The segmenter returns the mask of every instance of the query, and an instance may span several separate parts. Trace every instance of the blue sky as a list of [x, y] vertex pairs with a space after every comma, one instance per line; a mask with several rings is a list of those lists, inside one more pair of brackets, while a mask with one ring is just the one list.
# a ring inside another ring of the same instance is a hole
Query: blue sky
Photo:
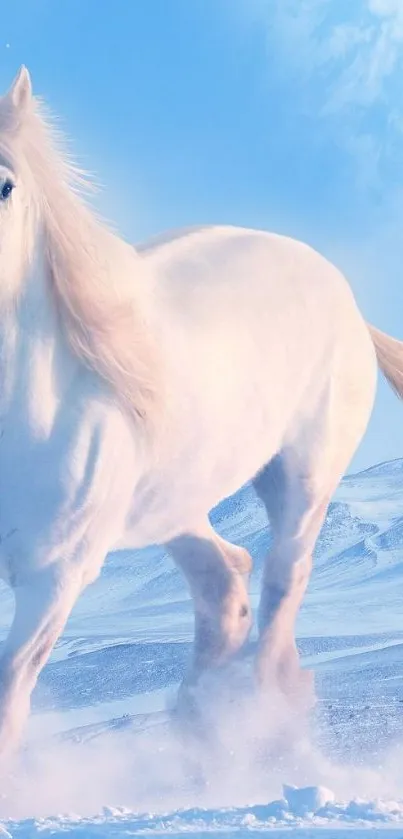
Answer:
[[[349, 279], [365, 316], [380, 327], [403, 339], [403, 3], [399, 0], [113, 0], [13, 0], [3, 9], [0, 42], [0, 85], [5, 90], [22, 61], [31, 69], [35, 91], [45, 98], [71, 138], [79, 163], [94, 172], [104, 188], [97, 201], [103, 213], [132, 241], [142, 239], [166, 228], [197, 223], [231, 223], [280, 231], [308, 241], [340, 266]], [[352, 466], [357, 469], [378, 461], [403, 455], [403, 408], [382, 381], [370, 427]]]

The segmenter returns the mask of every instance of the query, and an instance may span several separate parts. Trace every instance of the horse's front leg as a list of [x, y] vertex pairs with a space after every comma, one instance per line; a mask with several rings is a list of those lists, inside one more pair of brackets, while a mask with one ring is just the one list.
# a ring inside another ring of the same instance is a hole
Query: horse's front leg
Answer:
[[17, 745], [30, 708], [30, 698], [38, 676], [45, 664], [55, 643], [62, 631], [73, 606], [83, 586], [82, 571], [65, 563], [57, 563], [33, 572], [14, 588], [15, 602], [15, 615], [9, 634], [3, 646], [0, 662], [0, 758], [4, 757]]

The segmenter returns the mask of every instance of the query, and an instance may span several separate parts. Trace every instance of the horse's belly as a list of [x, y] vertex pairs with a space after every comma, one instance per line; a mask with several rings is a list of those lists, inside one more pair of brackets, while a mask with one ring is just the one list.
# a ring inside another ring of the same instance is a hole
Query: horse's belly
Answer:
[[[295, 375], [277, 375], [278, 358], [257, 363], [255, 358], [237, 356], [234, 349], [234, 363], [226, 368], [237, 371], [233, 381], [220, 374], [220, 363], [225, 367], [223, 352], [215, 365], [213, 378], [194, 373], [193, 383], [198, 382], [198, 388], [189, 385], [188, 398], [181, 410], [177, 409], [166, 447], [169, 456], [161, 456], [159, 468], [145, 475], [136, 487], [127, 524], [126, 545], [140, 548], [151, 543], [162, 544], [188, 529], [199, 526], [206, 518], [211, 509], [255, 476], [282, 448], [288, 431], [300, 406], [304, 375], [300, 376], [298, 387], [293, 380]], [[310, 383], [309, 403], [313, 411], [318, 397], [320, 381]]]
[[[172, 443], [170, 460], [160, 470], [145, 476], [136, 489], [122, 544], [133, 547], [142, 547], [152, 543], [162, 544], [188, 529], [199, 525], [206, 517], [209, 511], [224, 498], [234, 493], [263, 467], [280, 448], [284, 427], [280, 417], [269, 413], [261, 403], [258, 411], [252, 411], [244, 406], [230, 418], [227, 424], [222, 419], [221, 424], [212, 422], [208, 434], [203, 423], [193, 423], [192, 431], [186, 442], [177, 438]], [[182, 436], [186, 437], [185, 427]]]

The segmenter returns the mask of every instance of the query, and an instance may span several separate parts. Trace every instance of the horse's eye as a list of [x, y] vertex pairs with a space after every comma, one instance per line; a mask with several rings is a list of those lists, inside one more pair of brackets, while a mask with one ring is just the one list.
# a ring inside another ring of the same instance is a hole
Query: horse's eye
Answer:
[[3, 201], [7, 200], [10, 196], [13, 190], [14, 186], [12, 182], [8, 180], [6, 180], [3, 185], [0, 192], [0, 197]]

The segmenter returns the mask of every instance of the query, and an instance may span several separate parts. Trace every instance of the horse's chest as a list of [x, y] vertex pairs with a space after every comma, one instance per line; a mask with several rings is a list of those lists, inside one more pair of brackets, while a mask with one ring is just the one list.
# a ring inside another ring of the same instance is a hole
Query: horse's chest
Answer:
[[[115, 530], [122, 529], [122, 519], [127, 508], [134, 484], [134, 454], [129, 431], [119, 412], [108, 412], [103, 406], [89, 403], [82, 411], [66, 408], [50, 436], [45, 439], [32, 435], [23, 419], [9, 416], [4, 422], [0, 442], [0, 550], [6, 540], [9, 562], [31, 562], [46, 561], [46, 556], [53, 556], [54, 552], [72, 553], [82, 536], [95, 530], [106, 550], [116, 538]], [[126, 454], [122, 458], [122, 446]]]
[[18, 434], [19, 427], [17, 422], [15, 429], [3, 428], [0, 444], [0, 576], [13, 585], [15, 575], [20, 567], [25, 564], [30, 555], [32, 558], [40, 542], [48, 540], [51, 525], [62, 505], [62, 489], [56, 463], [46, 456], [45, 447], [32, 445], [26, 435]]
[[0, 432], [0, 538], [10, 531], [27, 532], [43, 531], [62, 503], [63, 494], [62, 469], [62, 451], [57, 452], [47, 443], [32, 439], [22, 424], [17, 421], [13, 424], [7, 421]]
[[263, 435], [257, 421], [244, 430], [242, 436], [228, 426], [226, 435], [219, 429], [214, 433], [206, 433], [206, 429], [193, 428], [193, 432], [190, 436], [188, 429], [183, 431], [181, 442], [172, 440], [171, 457], [156, 470], [146, 474], [137, 484], [132, 500], [126, 536], [128, 544], [134, 547], [142, 547], [152, 543], [165, 543], [187, 529], [204, 524], [208, 512], [223, 498], [234, 493], [268, 461], [278, 446], [277, 435]]

